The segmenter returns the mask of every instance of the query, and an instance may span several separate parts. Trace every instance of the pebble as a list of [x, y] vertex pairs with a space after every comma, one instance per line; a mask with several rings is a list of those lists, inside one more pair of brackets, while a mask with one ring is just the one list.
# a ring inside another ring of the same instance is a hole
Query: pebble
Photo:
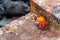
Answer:
[[23, 20], [18, 22], [21, 26], [22, 25], [24, 24]]
[[1, 28], [0, 30], [0, 35], [2, 35], [3, 34], [3, 30]]
[[18, 29], [16, 26], [11, 25], [8, 27], [7, 28], [8, 31], [12, 31]]

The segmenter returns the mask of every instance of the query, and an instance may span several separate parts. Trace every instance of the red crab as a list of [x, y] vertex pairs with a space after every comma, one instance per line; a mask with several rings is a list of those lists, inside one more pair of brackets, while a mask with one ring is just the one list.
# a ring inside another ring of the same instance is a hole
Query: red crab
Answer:
[[47, 20], [44, 18], [46, 17], [44, 17], [40, 15], [41, 16], [38, 16], [34, 18], [36, 22], [37, 26], [38, 27], [44, 29], [48, 29], [48, 25], [47, 27], [48, 23]]

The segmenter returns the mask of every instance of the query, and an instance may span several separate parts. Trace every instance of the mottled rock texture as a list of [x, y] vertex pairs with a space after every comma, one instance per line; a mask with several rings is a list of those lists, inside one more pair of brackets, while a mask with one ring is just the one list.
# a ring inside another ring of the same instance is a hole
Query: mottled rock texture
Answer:
[[0, 31], [1, 29], [0, 34], [0, 40], [60, 40], [60, 33], [55, 29], [51, 27], [51, 29], [49, 30], [40, 30], [36, 25], [34, 20], [33, 19], [33, 14], [30, 13], [26, 15], [21, 17], [18, 19], [13, 21], [5, 27], [1, 28]]

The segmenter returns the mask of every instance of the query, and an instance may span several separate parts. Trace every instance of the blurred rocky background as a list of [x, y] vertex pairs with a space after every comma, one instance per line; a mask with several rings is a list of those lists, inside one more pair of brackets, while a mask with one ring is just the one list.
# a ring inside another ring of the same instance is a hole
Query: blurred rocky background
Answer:
[[5, 26], [5, 24], [7, 24], [11, 21], [20, 17], [30, 12], [30, 2], [29, 4], [30, 0], [25, 0], [27, 1], [23, 0], [0, 0], [0, 27]]
[[[54, 28], [56, 26], [57, 27], [57, 23], [56, 20], [55, 21], [52, 21], [52, 24], [53, 26], [51, 26], [50, 30], [42, 30], [37, 27], [33, 18], [34, 18], [34, 13], [29, 13], [30, 12], [30, 7], [29, 6], [30, 6], [30, 3], [29, 4], [30, 0], [25, 1], [25, 0], [2, 0], [0, 1], [0, 26], [1, 28], [0, 28], [0, 40], [60, 40], [60, 31], [59, 31], [56, 28]], [[59, 28], [60, 26], [58, 27]], [[55, 15], [54, 15], [55, 16]], [[54, 27], [53, 27], [54, 26]]]

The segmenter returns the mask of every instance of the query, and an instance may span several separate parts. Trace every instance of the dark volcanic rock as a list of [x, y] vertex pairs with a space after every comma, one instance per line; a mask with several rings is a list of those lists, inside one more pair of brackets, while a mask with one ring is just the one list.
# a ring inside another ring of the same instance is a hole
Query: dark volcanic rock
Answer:
[[4, 14], [5, 8], [4, 10], [4, 5], [2, 4], [0, 4], [0, 15], [3, 14]]
[[[15, 0], [2, 0], [0, 6], [0, 14], [3, 14], [5, 16], [10, 15], [8, 16], [13, 16], [20, 15], [20, 16], [27, 14], [29, 11], [30, 13], [30, 8], [28, 4], [30, 4], [27, 0], [26, 3], [24, 1], [20, 0], [19, 1], [17, 0], [13, 1]], [[23, 15], [21, 15], [21, 14], [22, 14]]]
[[15, 20], [12, 18], [14, 17], [18, 18], [25, 15], [30, 12], [30, 5], [29, 7], [30, 2], [29, 4], [30, 1], [26, 0], [28, 1], [16, 0], [0, 0], [0, 25], [1, 27], [6, 25], [7, 24], [11, 22], [11, 20]]

